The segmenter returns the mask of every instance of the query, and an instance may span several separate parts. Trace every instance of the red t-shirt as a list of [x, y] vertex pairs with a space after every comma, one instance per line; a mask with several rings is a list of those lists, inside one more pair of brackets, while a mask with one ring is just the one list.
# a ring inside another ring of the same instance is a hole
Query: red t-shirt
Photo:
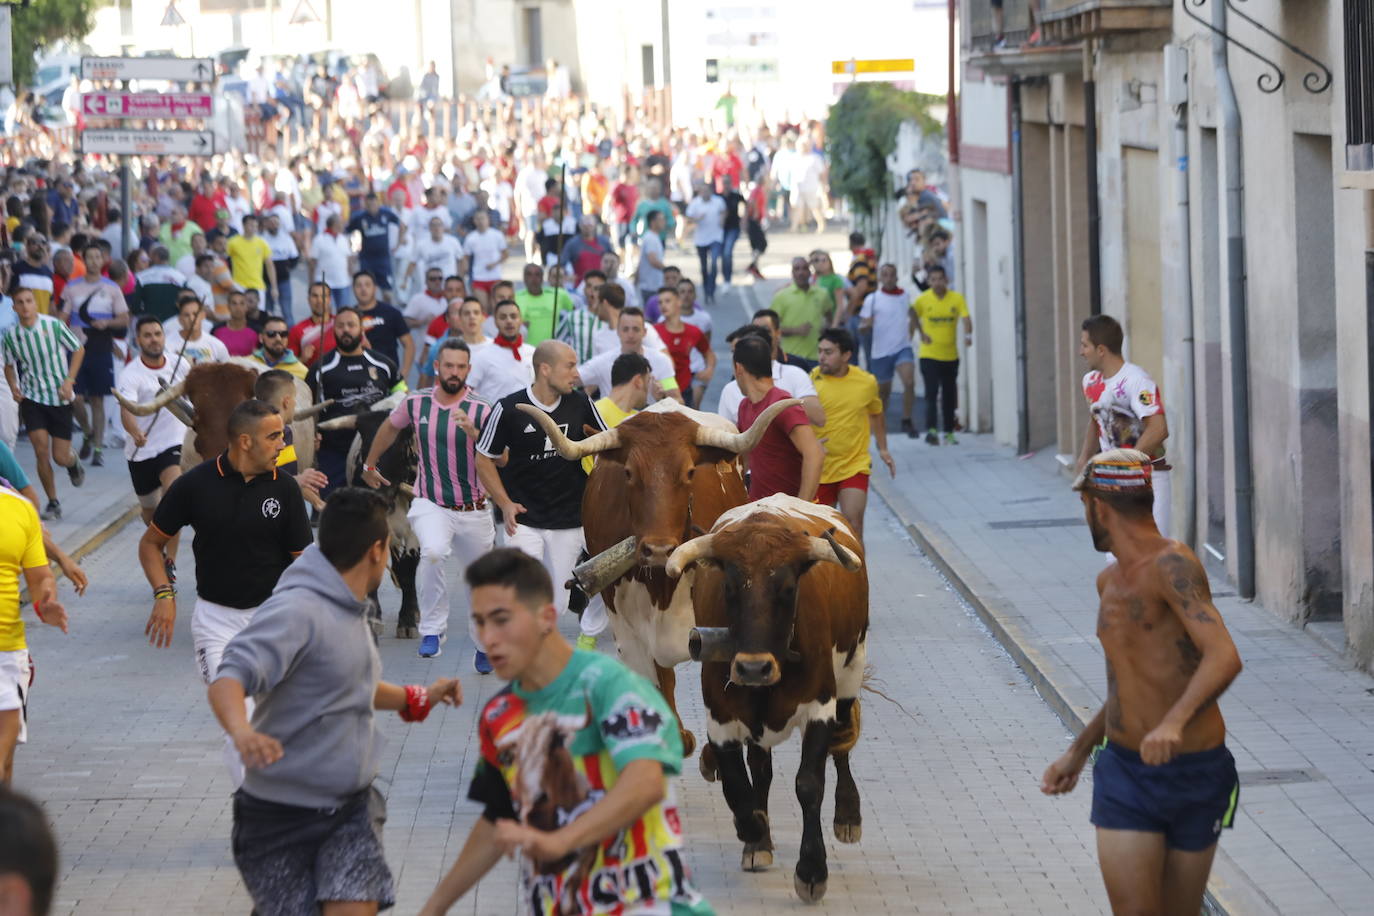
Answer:
[[612, 191], [612, 206], [616, 222], [623, 224], [627, 224], [631, 222], [638, 200], [638, 189], [631, 184], [617, 183]]
[[216, 214], [218, 208], [214, 200], [197, 192], [192, 198], [188, 212], [189, 219], [196, 223], [206, 232], [215, 227], [217, 221]]
[[546, 194], [537, 201], [537, 207], [539, 215], [543, 218], [551, 218], [554, 211], [560, 200], [559, 196], [550, 194]]
[[[288, 345], [293, 352], [311, 366], [318, 362], [320, 355], [320, 349], [318, 342], [320, 335], [319, 322], [313, 318], [300, 321], [290, 329], [288, 336]], [[333, 330], [333, 320], [329, 319], [325, 325], [325, 342], [324, 349], [329, 350], [336, 348]], [[310, 345], [315, 348], [309, 360], [304, 360], [302, 353], [304, 345]]]
[[[773, 420], [757, 447], [748, 456], [750, 474], [749, 499], [753, 501], [778, 493], [796, 496], [800, 488], [801, 480], [802, 458], [788, 436], [797, 427], [809, 423], [805, 412], [799, 405], [788, 408]], [[759, 416], [772, 404], [792, 397], [788, 392], [775, 385], [759, 403], [752, 403], [747, 397], [739, 404], [738, 425], [741, 431], [748, 430]]]
[[667, 327], [666, 322], [661, 322], [654, 326], [666, 346], [674, 364], [676, 379], [680, 389], [685, 391], [691, 388], [693, 374], [690, 368], [690, 352], [694, 347], [705, 356], [709, 350], [702, 331], [694, 325], [683, 322], [683, 329], [678, 332], [671, 332]]

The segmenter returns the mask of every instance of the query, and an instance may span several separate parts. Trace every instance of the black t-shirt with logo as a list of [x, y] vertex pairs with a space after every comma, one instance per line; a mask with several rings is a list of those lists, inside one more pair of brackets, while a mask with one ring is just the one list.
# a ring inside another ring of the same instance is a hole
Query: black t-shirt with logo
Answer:
[[[336, 402], [321, 413], [321, 421], [356, 413], [371, 406], [391, 394], [401, 383], [395, 364], [390, 360], [374, 351], [364, 350], [354, 355], [346, 355], [336, 349], [327, 354], [322, 365], [318, 365], [309, 372], [308, 381], [317, 402], [331, 398]], [[346, 453], [355, 434], [353, 430], [321, 431], [321, 446], [324, 450]]]
[[511, 500], [524, 506], [526, 511], [517, 518], [520, 524], [539, 529], [565, 529], [581, 527], [581, 502], [587, 477], [578, 461], [568, 461], [557, 453], [552, 442], [535, 419], [517, 408], [517, 404], [533, 404], [548, 413], [569, 439], [579, 441], [587, 437], [584, 424], [601, 431], [607, 428], [588, 396], [580, 390], [562, 396], [552, 408], [535, 403], [527, 387], [496, 402], [484, 428], [476, 450], [495, 460], [509, 447], [509, 462], [499, 469], [501, 480]]
[[394, 365], [399, 363], [400, 340], [411, 332], [400, 310], [386, 303], [378, 302], [372, 309], [364, 311], [360, 309], [365, 337], [374, 352], [389, 359]]
[[226, 453], [197, 466], [174, 481], [162, 497], [151, 524], [169, 538], [188, 525], [195, 530], [192, 546], [196, 564], [197, 594], [207, 601], [233, 608], [254, 609], [268, 598], [282, 573], [300, 552], [312, 543], [312, 534], [301, 491], [292, 477], [277, 470], [247, 480], [231, 466]]

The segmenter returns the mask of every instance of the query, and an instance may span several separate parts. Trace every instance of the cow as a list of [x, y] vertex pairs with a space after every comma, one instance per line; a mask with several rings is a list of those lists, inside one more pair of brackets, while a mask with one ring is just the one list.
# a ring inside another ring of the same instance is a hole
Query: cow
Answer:
[[[393, 582], [401, 593], [401, 604], [398, 612], [396, 636], [403, 639], [418, 638], [419, 613], [416, 580], [420, 559], [419, 543], [409, 524], [407, 516], [413, 493], [410, 489], [416, 479], [418, 458], [411, 427], [400, 430], [396, 440], [378, 459], [378, 471], [391, 483], [379, 491], [389, 500], [388, 522], [391, 533], [390, 551], [391, 555], [390, 570]], [[362, 465], [381, 424], [404, 395], [394, 394], [359, 412], [332, 419], [318, 424], [321, 430], [354, 429], [356, 433], [346, 458], [347, 480], [353, 486], [368, 486], [362, 479]], [[381, 630], [380, 606], [375, 591], [370, 597], [372, 608], [369, 615], [376, 632]]]
[[[259, 373], [268, 368], [260, 362], [240, 357], [223, 362], [197, 364], [191, 368], [183, 380], [167, 387], [150, 401], [141, 404], [128, 401], [116, 391], [114, 395], [121, 405], [135, 416], [147, 416], [163, 409], [187, 426], [188, 430], [182, 453], [182, 469], [187, 470], [204, 460], [222, 454], [228, 447], [227, 420], [236, 405], [254, 397], [254, 384]], [[299, 468], [313, 467], [315, 442], [315, 417], [332, 402], [313, 404], [313, 394], [304, 382], [295, 380], [295, 414], [287, 419], [291, 424]]]
[[859, 694], [865, 673], [868, 620], [868, 585], [861, 543], [839, 511], [780, 494], [724, 512], [709, 533], [678, 546], [664, 569], [674, 579], [695, 567], [692, 596], [698, 623], [691, 636], [692, 657], [702, 662], [701, 681], [708, 718], [708, 741], [700, 762], [708, 781], [719, 776], [743, 849], [741, 868], [753, 871], [773, 864], [773, 846], [768, 815], [768, 797], [772, 774], [771, 750], [800, 726], [802, 746], [795, 790], [803, 813], [803, 835], [794, 877], [794, 890], [803, 901], [815, 903], [825, 895], [828, 873], [820, 816], [827, 756], [833, 759], [837, 775], [834, 834], [841, 843], [857, 843], [862, 835], [859, 796], [848, 762], [860, 730]]
[[[738, 459], [757, 445], [772, 420], [787, 407], [801, 402], [791, 398], [769, 407], [745, 434], [719, 415], [698, 412], [666, 398], [625, 420], [617, 427], [575, 442], [568, 439], [545, 412], [520, 404], [544, 429], [561, 456], [572, 461], [594, 453], [598, 458], [584, 489], [582, 517], [587, 550], [595, 556], [587, 565], [596, 567], [598, 558], [615, 554], [617, 559], [606, 563], [600, 579], [586, 588], [604, 595], [619, 653], [629, 667], [657, 684], [676, 715], [674, 665], [689, 660], [688, 635], [694, 624], [690, 575], [678, 582], [664, 574], [667, 557], [697, 529], [709, 528], [723, 512], [748, 501]], [[696, 745], [694, 734], [682, 727], [684, 754], [690, 757]]]

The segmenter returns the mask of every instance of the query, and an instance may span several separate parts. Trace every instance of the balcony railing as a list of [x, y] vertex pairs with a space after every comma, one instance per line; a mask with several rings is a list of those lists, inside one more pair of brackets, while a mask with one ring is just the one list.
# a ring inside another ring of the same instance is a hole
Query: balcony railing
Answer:
[[[984, 51], [992, 49], [998, 37], [994, 19], [993, 4], [988, 0], [969, 0], [966, 4], [968, 20], [967, 24], [968, 46], [971, 50]], [[1004, 26], [1006, 43], [1010, 46], [1019, 46], [1027, 40], [1030, 30], [1029, 4], [1033, 0], [1004, 0], [1005, 22]]]

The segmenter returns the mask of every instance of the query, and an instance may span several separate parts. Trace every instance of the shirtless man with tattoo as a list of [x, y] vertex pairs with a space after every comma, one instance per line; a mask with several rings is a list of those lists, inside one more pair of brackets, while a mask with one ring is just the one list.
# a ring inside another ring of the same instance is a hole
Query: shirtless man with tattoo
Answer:
[[1240, 793], [1234, 761], [1224, 743], [1225, 725], [1216, 701], [1243, 668], [1235, 646], [1212, 600], [1206, 573], [1189, 547], [1160, 535], [1151, 514], [1153, 495], [1149, 455], [1130, 449], [1117, 449], [1093, 456], [1073, 486], [1080, 492], [1096, 549], [1116, 557], [1096, 578], [1100, 599], [1097, 633], [1106, 657], [1108, 692], [1106, 703], [1062, 756], [1046, 769], [1041, 789], [1050, 796], [1072, 791], [1088, 758], [1094, 758], [1091, 822], [1096, 826], [1100, 867], [1114, 914], [1198, 914], [1220, 832], [1231, 825]]

